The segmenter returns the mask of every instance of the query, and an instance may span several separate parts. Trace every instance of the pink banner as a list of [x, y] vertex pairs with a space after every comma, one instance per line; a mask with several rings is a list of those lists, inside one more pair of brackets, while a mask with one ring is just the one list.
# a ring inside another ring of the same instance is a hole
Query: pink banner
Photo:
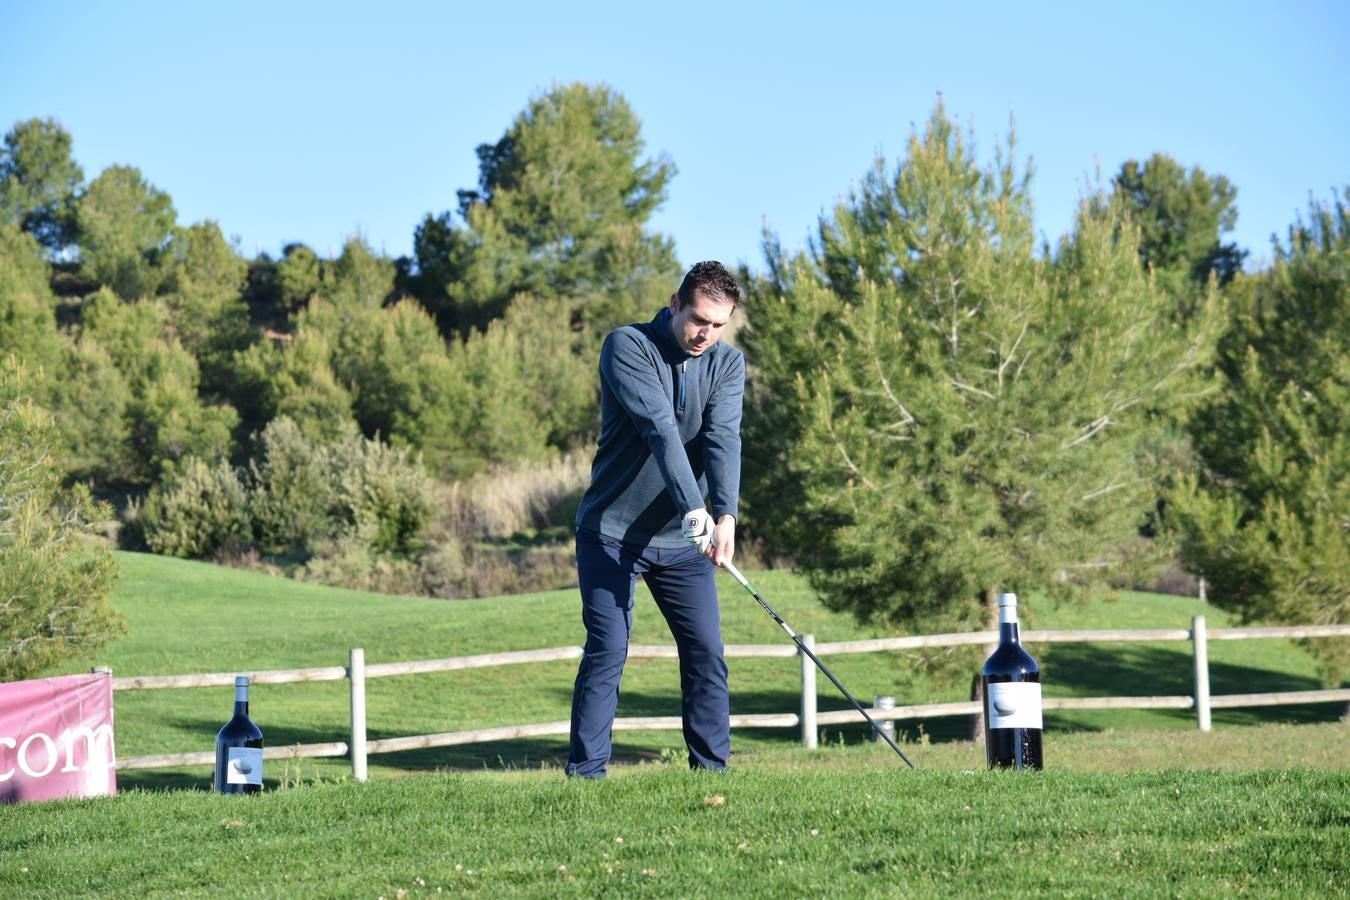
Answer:
[[62, 798], [116, 794], [112, 714], [112, 683], [110, 674], [77, 675], [0, 684], [0, 804]]

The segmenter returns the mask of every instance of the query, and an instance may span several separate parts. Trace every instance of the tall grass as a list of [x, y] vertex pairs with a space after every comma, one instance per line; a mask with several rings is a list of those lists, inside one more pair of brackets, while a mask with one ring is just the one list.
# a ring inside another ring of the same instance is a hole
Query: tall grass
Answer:
[[504, 537], [566, 525], [571, 521], [581, 494], [590, 481], [590, 451], [577, 449], [559, 455], [544, 462], [527, 465], [500, 466], [450, 486], [447, 491], [446, 517], [454, 523], [454, 531], [465, 539], [492, 537]]
[[443, 506], [428, 532], [428, 549], [419, 561], [420, 584], [404, 593], [443, 597], [478, 597], [522, 593], [559, 588], [575, 584], [571, 526], [580, 497], [589, 482], [589, 454], [576, 449], [542, 462], [497, 467], [445, 488]]

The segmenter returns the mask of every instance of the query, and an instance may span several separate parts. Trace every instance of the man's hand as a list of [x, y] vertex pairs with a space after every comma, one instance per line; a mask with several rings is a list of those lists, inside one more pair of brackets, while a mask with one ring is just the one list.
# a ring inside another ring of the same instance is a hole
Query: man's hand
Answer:
[[714, 523], [706, 508], [698, 508], [688, 511], [683, 518], [682, 532], [685, 539], [699, 549], [701, 553], [708, 554], [713, 539]]
[[714, 530], [710, 549], [706, 552], [714, 565], [720, 566], [733, 560], [735, 545], [735, 518], [730, 515], [725, 515], [718, 518]]

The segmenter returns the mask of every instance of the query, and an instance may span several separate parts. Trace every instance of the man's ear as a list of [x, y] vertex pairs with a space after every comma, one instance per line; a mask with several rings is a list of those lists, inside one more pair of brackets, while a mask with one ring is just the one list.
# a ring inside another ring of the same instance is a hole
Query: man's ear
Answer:
[[679, 310], [679, 298], [678, 293], [672, 293], [670, 301], [670, 309], [672, 313], [677, 313]]

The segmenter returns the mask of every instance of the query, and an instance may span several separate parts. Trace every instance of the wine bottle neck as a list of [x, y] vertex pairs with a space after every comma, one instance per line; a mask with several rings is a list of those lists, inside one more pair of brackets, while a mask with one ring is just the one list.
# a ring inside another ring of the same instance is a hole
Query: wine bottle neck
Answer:
[[1019, 643], [1017, 606], [1015, 594], [1006, 593], [1000, 595], [998, 606], [1000, 638], [1000, 643], [1010, 643], [1015, 644]]
[[248, 716], [248, 703], [247, 698], [242, 700], [236, 699], [234, 706], [234, 716]]

